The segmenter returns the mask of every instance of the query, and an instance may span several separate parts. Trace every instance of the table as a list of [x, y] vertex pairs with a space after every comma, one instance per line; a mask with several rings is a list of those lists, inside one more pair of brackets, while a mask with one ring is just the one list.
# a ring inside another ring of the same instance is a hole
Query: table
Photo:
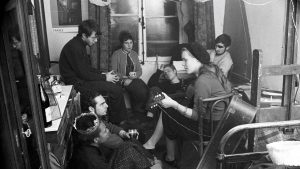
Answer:
[[70, 155], [72, 151], [72, 145], [73, 145], [71, 136], [73, 123], [75, 117], [81, 113], [80, 102], [80, 93], [76, 93], [72, 85], [68, 86], [62, 86], [62, 97], [58, 98], [57, 100], [59, 107], [60, 113], [53, 112], [57, 114], [55, 115], [60, 114], [60, 117], [52, 121], [52, 125], [46, 129], [45, 127], [46, 137], [49, 149], [59, 161], [62, 168], [65, 168]]

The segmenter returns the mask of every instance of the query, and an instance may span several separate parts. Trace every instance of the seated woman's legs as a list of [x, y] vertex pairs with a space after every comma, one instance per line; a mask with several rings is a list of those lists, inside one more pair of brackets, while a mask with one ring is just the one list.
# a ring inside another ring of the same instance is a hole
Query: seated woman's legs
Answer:
[[162, 136], [163, 134], [163, 127], [162, 120], [162, 116], [160, 113], [159, 119], [156, 125], [155, 131], [154, 132], [148, 141], [143, 145], [145, 149], [154, 149], [155, 147], [155, 146]]
[[165, 159], [167, 161], [171, 161], [175, 160], [176, 145], [176, 141], [177, 139], [186, 140], [198, 140], [199, 138], [198, 126], [198, 122], [185, 117], [180, 114], [175, 110], [171, 108], [167, 108], [165, 112], [162, 113], [162, 118], [163, 132], [166, 136], [167, 152]]
[[147, 100], [149, 95], [149, 91], [147, 86], [144, 82], [143, 80], [139, 79], [135, 79], [129, 84], [131, 85], [125, 86], [125, 88], [128, 92], [130, 96], [133, 112], [138, 113], [145, 113], [145, 109]]

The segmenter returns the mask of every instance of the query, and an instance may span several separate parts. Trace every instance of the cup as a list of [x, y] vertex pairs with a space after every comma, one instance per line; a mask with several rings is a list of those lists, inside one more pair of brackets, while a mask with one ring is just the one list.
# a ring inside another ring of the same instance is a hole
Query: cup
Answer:
[[129, 76], [134, 77], [136, 77], [136, 72], [131, 72], [130, 71]]
[[137, 130], [138, 129], [130, 129], [129, 128], [128, 133], [130, 137], [130, 139], [134, 139], [138, 140], [139, 134]]

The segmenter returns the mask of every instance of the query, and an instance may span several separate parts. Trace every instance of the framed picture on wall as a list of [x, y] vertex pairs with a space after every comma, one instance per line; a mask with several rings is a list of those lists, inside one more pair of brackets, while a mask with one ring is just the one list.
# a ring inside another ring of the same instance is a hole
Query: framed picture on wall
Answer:
[[86, 0], [51, 0], [50, 3], [51, 17], [52, 23], [52, 27], [55, 32], [77, 32], [78, 28], [77, 26], [84, 20], [88, 19], [88, 1]]

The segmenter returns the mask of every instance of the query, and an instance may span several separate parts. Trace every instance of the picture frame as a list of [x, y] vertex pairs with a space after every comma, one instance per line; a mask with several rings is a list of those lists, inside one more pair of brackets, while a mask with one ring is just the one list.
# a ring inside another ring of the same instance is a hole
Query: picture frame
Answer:
[[78, 25], [84, 20], [88, 19], [88, 1], [86, 0], [51, 0], [50, 3], [50, 9], [51, 15], [52, 27], [54, 32], [77, 32], [78, 30]]

